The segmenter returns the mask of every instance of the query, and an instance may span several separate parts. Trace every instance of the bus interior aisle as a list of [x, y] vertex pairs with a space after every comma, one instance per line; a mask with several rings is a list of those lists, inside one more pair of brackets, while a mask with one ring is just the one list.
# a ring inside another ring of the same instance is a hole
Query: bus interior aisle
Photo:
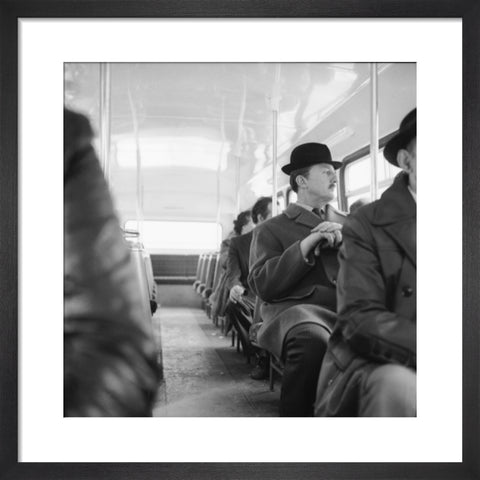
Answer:
[[[133, 308], [149, 338], [138, 347], [152, 365], [148, 392], [139, 382], [139, 396], [145, 396], [149, 405], [141, 413], [158, 417], [312, 417], [320, 366], [335, 322], [338, 250], [342, 242], [342, 225], [355, 209], [379, 199], [406, 172], [386, 156], [404, 117], [416, 108], [416, 63], [315, 62], [257, 63], [236, 62], [69, 63], [64, 66], [65, 107], [86, 124], [96, 154], [95, 169], [103, 177], [135, 266], [134, 287], [123, 296], [142, 304], [141, 315]], [[128, 381], [118, 395], [122, 401], [134, 378], [146, 372], [127, 360]], [[401, 293], [415, 309], [416, 289], [409, 284]], [[114, 410], [105, 407], [98, 415], [136, 414], [136, 408]], [[409, 168], [416, 172], [416, 153], [403, 149]], [[87, 196], [88, 186], [73, 189], [79, 206]], [[103, 236], [99, 227], [99, 243], [110, 253]], [[417, 206], [409, 195], [409, 216]], [[400, 264], [399, 251], [391, 249], [392, 258]], [[132, 339], [124, 335], [126, 350]], [[151, 339], [153, 325], [157, 352]], [[251, 355], [248, 363], [242, 347]], [[233, 331], [224, 333], [227, 322]], [[122, 287], [123, 278], [114, 279]]]
[[200, 308], [160, 307], [153, 318], [155, 333], [161, 337], [163, 348], [163, 360], [164, 380], [159, 389], [152, 416], [161, 417], [255, 417], [278, 416], [279, 387], [272, 392], [269, 389], [268, 380], [259, 381], [250, 379], [252, 364], [248, 364], [245, 356], [232, 346], [230, 337], [226, 338]]

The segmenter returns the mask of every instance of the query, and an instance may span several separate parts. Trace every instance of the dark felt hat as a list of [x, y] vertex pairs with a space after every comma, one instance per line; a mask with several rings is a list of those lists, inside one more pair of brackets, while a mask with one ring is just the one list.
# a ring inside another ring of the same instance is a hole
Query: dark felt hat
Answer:
[[333, 162], [330, 150], [326, 145], [318, 143], [305, 143], [294, 148], [290, 156], [290, 163], [282, 167], [281, 170], [288, 175], [293, 171], [317, 164], [330, 164], [336, 169], [341, 167], [343, 163], [334, 161]]
[[416, 108], [405, 116], [400, 125], [398, 132], [386, 143], [384, 150], [384, 156], [392, 165], [398, 166], [397, 159], [397, 154], [400, 149], [405, 148], [412, 139], [416, 137]]

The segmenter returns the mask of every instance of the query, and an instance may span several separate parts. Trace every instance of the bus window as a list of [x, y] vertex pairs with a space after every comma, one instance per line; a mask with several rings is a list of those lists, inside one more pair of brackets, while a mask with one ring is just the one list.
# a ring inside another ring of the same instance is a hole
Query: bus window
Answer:
[[[368, 155], [350, 163], [345, 166], [345, 184], [346, 206], [347, 210], [353, 202], [362, 197], [370, 197], [371, 169], [370, 156]], [[385, 160], [382, 150], [378, 156], [377, 167], [378, 195], [380, 195], [384, 190], [390, 186], [394, 178], [400, 169], [394, 166]]]
[[287, 206], [291, 204], [291, 203], [295, 203], [297, 200], [297, 194], [293, 190], [289, 189], [287, 195]]
[[333, 199], [333, 200], [328, 203], [337, 210], [340, 210], [338, 199], [338, 193], [339, 195], [338, 187], [337, 185], [337, 189], [336, 193], [337, 197]]
[[[214, 222], [161, 221], [145, 220], [141, 224], [140, 228], [141, 234], [141, 241], [145, 247], [145, 249], [151, 253], [197, 253], [216, 250], [221, 241], [222, 235], [222, 226]], [[125, 230], [137, 230], [137, 220], [127, 220], [125, 223]]]
[[281, 192], [277, 195], [278, 209], [278, 213], [281, 213], [285, 210], [286, 206], [285, 196], [284, 196], [283, 192]]

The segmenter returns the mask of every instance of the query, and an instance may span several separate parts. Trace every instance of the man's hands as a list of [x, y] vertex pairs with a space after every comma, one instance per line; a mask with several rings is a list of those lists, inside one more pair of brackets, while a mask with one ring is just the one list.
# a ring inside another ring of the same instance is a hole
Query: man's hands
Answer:
[[238, 302], [242, 303], [242, 296], [245, 291], [244, 287], [240, 285], [235, 285], [230, 289], [229, 298], [233, 303], [237, 303]]
[[325, 221], [321, 223], [311, 230], [311, 233], [300, 242], [300, 247], [303, 255], [306, 259], [309, 253], [314, 249], [314, 254], [318, 257], [321, 248], [329, 247], [331, 248], [338, 247], [342, 241], [342, 225], [338, 223]]

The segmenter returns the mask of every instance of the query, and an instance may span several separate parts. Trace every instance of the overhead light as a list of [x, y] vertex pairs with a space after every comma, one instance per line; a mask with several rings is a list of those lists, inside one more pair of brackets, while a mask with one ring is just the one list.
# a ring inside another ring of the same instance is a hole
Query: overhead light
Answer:
[[[146, 137], [139, 138], [140, 161], [142, 168], [153, 168], [174, 167], [197, 168], [217, 171], [220, 161], [220, 170], [226, 170], [228, 147], [222, 141], [193, 136], [173, 137], [160, 136], [156, 138]], [[129, 137], [116, 142], [117, 165], [121, 168], [135, 168], [137, 164], [137, 147], [134, 137]]]
[[324, 140], [323, 144], [324, 143], [330, 148], [353, 136], [354, 132], [352, 128], [348, 126], [346, 126], [334, 133]]

